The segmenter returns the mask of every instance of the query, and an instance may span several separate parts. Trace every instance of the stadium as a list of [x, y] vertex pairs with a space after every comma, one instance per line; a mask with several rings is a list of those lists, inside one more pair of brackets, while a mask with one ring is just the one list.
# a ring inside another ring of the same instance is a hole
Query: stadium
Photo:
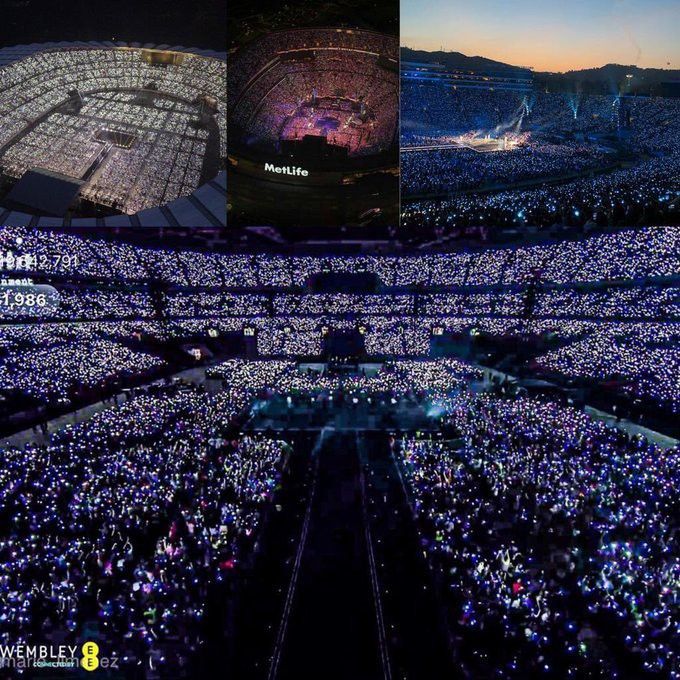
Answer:
[[[677, 222], [678, 179], [680, 168], [677, 142], [680, 99], [664, 96], [661, 87], [643, 92], [630, 91], [633, 76], [594, 71], [591, 81], [557, 85], [546, 75], [502, 64], [484, 67], [481, 58], [464, 58], [459, 69], [436, 62], [444, 53], [429, 54], [402, 49], [401, 143], [402, 175], [402, 225], [404, 238], [429, 241], [459, 233], [486, 232], [496, 236], [551, 228], [572, 229]], [[424, 61], [409, 61], [415, 55]]]
[[[373, 31], [343, 28], [300, 28], [268, 33], [236, 49], [230, 57], [229, 82], [229, 121], [230, 137], [228, 170], [234, 181], [230, 182], [235, 226], [250, 226], [254, 224], [288, 225], [308, 221], [329, 226], [359, 222], [361, 213], [393, 211], [397, 201], [399, 96], [398, 47], [396, 38]], [[326, 203], [349, 206], [350, 214], [322, 215]], [[328, 190], [339, 195], [336, 201], [326, 200]], [[308, 217], [304, 204], [311, 203]], [[396, 223], [396, 213], [389, 218]]]
[[[3, 279], [0, 300], [0, 403], [2, 424], [0, 634], [3, 643], [96, 639], [102, 655], [118, 657], [124, 678], [196, 677], [226, 665], [242, 678], [382, 678], [673, 677], [677, 675], [678, 485], [680, 230], [673, 226], [644, 226], [518, 245], [376, 254], [370, 251], [267, 253], [228, 249], [217, 237], [169, 240], [89, 232], [9, 227], [0, 230]], [[12, 288], [51, 286], [58, 303], [43, 306]]]
[[226, 54], [168, 45], [102, 42], [60, 42], [0, 48], [0, 111], [4, 122], [0, 134], [0, 223], [20, 226], [224, 226], [226, 219]]
[[396, 70], [397, 58], [391, 38], [367, 32], [344, 30], [300, 30], [266, 35], [237, 55], [229, 89], [234, 93], [230, 108], [235, 141], [245, 137], [248, 145], [275, 153], [293, 142], [304, 142], [306, 137], [320, 137], [328, 148], [323, 155], [331, 156], [335, 153], [347, 157], [378, 154], [390, 148], [396, 142], [398, 82]]

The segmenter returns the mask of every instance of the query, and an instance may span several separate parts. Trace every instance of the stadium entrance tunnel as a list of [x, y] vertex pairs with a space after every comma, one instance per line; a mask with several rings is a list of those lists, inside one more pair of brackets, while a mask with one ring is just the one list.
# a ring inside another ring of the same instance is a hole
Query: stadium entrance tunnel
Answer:
[[316, 293], [342, 293], [361, 294], [376, 293], [382, 285], [380, 278], [376, 273], [368, 272], [320, 272], [310, 276], [305, 283], [305, 287], [309, 292]]
[[366, 351], [364, 335], [358, 327], [351, 329], [329, 329], [324, 333], [322, 357], [329, 359], [335, 359], [339, 361], [348, 361], [357, 360], [366, 356]]

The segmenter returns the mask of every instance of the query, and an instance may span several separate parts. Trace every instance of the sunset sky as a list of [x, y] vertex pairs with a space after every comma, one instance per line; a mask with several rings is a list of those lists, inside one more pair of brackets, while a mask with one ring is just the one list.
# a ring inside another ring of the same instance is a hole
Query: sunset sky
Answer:
[[469, 56], [482, 56], [516, 65], [533, 67], [537, 70], [564, 71], [615, 63], [648, 67], [680, 69], [680, 41], [677, 36], [680, 23], [680, 0], [469, 0], [401, 0], [401, 45], [418, 49], [437, 50], [441, 48], [461, 52]]

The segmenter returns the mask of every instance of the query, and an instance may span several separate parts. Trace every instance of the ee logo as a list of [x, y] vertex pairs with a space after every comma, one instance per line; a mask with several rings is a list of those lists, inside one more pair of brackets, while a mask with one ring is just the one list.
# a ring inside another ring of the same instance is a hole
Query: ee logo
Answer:
[[94, 671], [98, 668], [100, 663], [98, 658], [99, 652], [99, 647], [97, 643], [90, 641], [82, 644], [82, 653], [81, 666], [87, 671]]

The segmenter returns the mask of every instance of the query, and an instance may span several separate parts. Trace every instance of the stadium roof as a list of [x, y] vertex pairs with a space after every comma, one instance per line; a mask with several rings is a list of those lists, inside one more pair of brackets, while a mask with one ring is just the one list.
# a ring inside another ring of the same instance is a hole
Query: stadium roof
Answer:
[[0, 225], [9, 226], [50, 226], [54, 227], [65, 226], [81, 226], [85, 227], [104, 226], [132, 227], [149, 226], [170, 226], [212, 227], [226, 225], [226, 171], [222, 171], [214, 179], [200, 187], [191, 195], [176, 200], [166, 205], [142, 211], [133, 215], [117, 215], [101, 218], [79, 218], [69, 219], [41, 216], [25, 212], [19, 209], [0, 208]]
[[0, 48], [0, 68], [21, 60], [35, 53], [80, 48], [128, 48], [151, 49], [190, 53], [202, 56], [226, 61], [226, 52], [220, 52], [176, 45], [148, 43], [137, 43], [102, 41], [59, 41], [61, 42], [36, 43]]
[[10, 205], [15, 205], [26, 208], [32, 212], [43, 215], [58, 216], [64, 215], [75, 200], [83, 184], [81, 180], [76, 179], [54, 172], [38, 168], [27, 171], [12, 189], [5, 200]]

